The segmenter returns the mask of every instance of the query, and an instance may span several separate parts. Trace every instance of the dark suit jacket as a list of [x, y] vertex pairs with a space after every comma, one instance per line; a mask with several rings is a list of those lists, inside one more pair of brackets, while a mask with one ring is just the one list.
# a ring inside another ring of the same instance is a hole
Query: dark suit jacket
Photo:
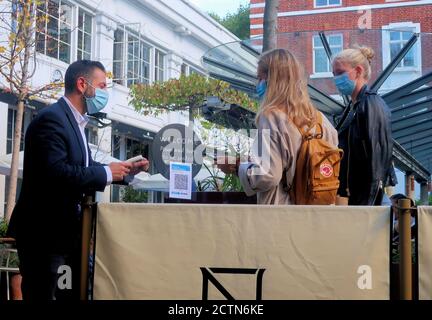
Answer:
[[[102, 165], [92, 160], [89, 145], [84, 145], [78, 125], [70, 109], [65, 100], [62, 98], [56, 103], [40, 112], [30, 124], [25, 135], [25, 145], [22, 189], [12, 215], [8, 231], [9, 235], [16, 238], [18, 246], [37, 247], [51, 253], [68, 253], [77, 246], [78, 236], [80, 230], [79, 221], [79, 206], [84, 194], [92, 194], [96, 191], [103, 191], [107, 181], [106, 171]], [[89, 160], [89, 166], [85, 167], [85, 148], [88, 148]]]

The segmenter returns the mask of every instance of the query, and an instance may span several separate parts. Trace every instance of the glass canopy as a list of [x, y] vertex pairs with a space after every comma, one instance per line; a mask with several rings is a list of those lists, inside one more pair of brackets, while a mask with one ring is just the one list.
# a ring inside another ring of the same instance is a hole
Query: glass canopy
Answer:
[[[432, 33], [415, 33], [409, 30], [384, 30], [358, 29], [356, 30], [336, 30], [321, 32], [299, 32], [278, 34], [278, 47], [290, 50], [297, 57], [304, 67], [308, 79], [309, 91], [313, 102], [336, 126], [338, 117], [342, 114], [349, 101], [349, 97], [342, 97], [338, 92], [332, 80], [331, 59], [338, 51], [358, 45], [371, 47], [376, 53], [372, 63], [372, 76], [369, 84], [372, 89], [382, 96], [392, 110], [392, 127], [395, 144], [394, 156], [396, 164], [403, 171], [413, 173], [418, 182], [429, 181], [432, 167]], [[211, 49], [203, 57], [203, 64], [211, 76], [229, 82], [232, 87], [243, 91], [255, 98], [256, 70], [262, 46], [262, 37], [229, 43]], [[233, 106], [233, 119], [239, 119], [241, 106]], [[253, 113], [243, 109], [244, 117], [253, 118]], [[226, 111], [226, 116], [230, 119], [230, 111]]]

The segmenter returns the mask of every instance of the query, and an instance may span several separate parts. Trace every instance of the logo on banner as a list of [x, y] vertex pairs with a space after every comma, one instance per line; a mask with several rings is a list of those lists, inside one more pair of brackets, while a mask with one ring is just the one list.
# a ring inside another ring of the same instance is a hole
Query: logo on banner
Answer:
[[[236, 268], [209, 268], [201, 267], [200, 269], [202, 273], [203, 280], [202, 295], [202, 300], [208, 300], [209, 288], [209, 282], [211, 282], [216, 289], [228, 300], [236, 300], [222, 284], [222, 283], [217, 280], [217, 274], [245, 275], [250, 275], [252, 280], [256, 280], [256, 300], [262, 300], [262, 293], [263, 275], [266, 269], [258, 269]], [[236, 298], [241, 300], [241, 297]]]

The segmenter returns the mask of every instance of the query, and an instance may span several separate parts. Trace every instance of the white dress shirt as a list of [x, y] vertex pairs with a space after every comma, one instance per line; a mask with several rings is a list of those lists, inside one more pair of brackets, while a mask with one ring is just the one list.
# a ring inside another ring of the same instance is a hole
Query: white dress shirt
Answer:
[[[85, 132], [85, 128], [89, 121], [89, 119], [86, 115], [82, 115], [72, 104], [70, 100], [67, 97], [63, 96], [63, 98], [66, 102], [71, 110], [77, 123], [83, 140], [85, 152], [85, 164], [87, 168], [89, 164], [89, 159], [88, 146], [86, 137]], [[106, 172], [107, 177], [107, 181], [106, 185], [110, 185], [112, 182], [112, 174], [111, 170], [108, 166], [104, 166], [104, 168]]]

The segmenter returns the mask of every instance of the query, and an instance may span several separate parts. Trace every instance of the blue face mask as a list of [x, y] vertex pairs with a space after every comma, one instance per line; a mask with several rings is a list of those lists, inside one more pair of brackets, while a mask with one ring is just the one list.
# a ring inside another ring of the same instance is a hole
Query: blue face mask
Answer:
[[350, 79], [348, 74], [350, 73], [346, 72], [342, 74], [334, 77], [334, 81], [336, 86], [340, 93], [344, 95], [351, 96], [353, 93], [355, 89], [356, 85], [355, 81]]
[[94, 88], [91, 84], [87, 82], [88, 84], [89, 85], [95, 89], [95, 96], [93, 97], [88, 97], [84, 96], [84, 97], [86, 101], [87, 113], [90, 114], [95, 114], [99, 112], [107, 105], [109, 96], [107, 91], [99, 88]]
[[257, 84], [256, 89], [256, 91], [260, 99], [262, 99], [264, 96], [266, 92], [267, 86], [267, 82], [266, 80], [262, 80]]

